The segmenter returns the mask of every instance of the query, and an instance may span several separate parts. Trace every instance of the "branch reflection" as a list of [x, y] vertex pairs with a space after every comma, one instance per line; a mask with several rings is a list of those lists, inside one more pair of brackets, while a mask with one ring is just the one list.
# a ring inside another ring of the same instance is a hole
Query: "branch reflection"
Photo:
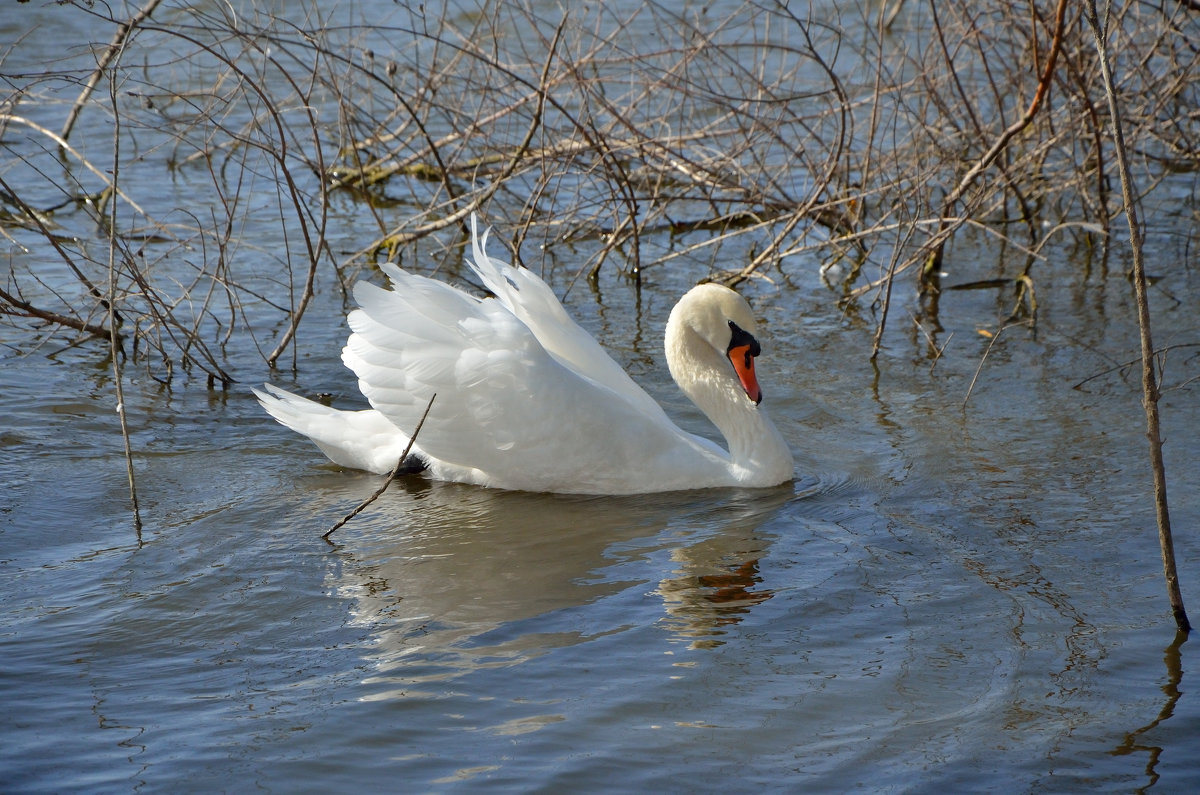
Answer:
[[1157, 783], [1159, 776], [1156, 770], [1163, 748], [1145, 741], [1143, 736], [1173, 716], [1176, 705], [1182, 695], [1181, 685], [1183, 674], [1181, 647], [1187, 640], [1189, 634], [1179, 631], [1164, 653], [1164, 660], [1167, 672], [1167, 681], [1161, 689], [1167, 698], [1157, 717], [1147, 724], [1126, 734], [1123, 743], [1109, 753], [1114, 756], [1121, 756], [1137, 753], [1146, 753], [1148, 757], [1145, 770], [1148, 781], [1138, 792], [1145, 792]]

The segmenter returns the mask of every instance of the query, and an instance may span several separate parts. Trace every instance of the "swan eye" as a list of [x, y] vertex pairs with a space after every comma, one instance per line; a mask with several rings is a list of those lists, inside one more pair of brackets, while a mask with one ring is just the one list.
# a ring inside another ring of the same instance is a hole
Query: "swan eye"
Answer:
[[751, 357], [758, 357], [761, 353], [761, 348], [758, 342], [753, 335], [739, 327], [734, 321], [731, 320], [727, 322], [731, 332], [731, 339], [727, 349], [727, 353], [736, 348], [747, 347], [747, 355]]
[[761, 350], [759, 344], [751, 334], [738, 327], [733, 321], [728, 321], [731, 332], [731, 339], [726, 353], [746, 394], [756, 405], [762, 402], [762, 391], [757, 382], [754, 370], [754, 358], [760, 354]]

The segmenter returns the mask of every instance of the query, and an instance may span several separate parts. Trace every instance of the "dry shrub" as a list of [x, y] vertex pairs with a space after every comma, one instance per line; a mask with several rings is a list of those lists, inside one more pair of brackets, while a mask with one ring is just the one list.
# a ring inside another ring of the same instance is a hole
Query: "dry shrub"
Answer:
[[[784, 3], [714, 4], [685, 9], [653, 1], [552, 7], [510, 3], [358, 7], [392, 16], [368, 19], [306, 1], [265, 11], [214, 4], [152, 3], [133, 19], [108, 17], [108, 7], [81, 3], [39, 11], [43, 22], [85, 19], [96, 46], [52, 63], [24, 65], [21, 40], [6, 50], [0, 72], [8, 92], [0, 117], [8, 164], [0, 167], [3, 230], [17, 251], [0, 295], [9, 322], [43, 340], [69, 329], [83, 338], [115, 331], [125, 356], [142, 356], [154, 376], [168, 381], [180, 366], [228, 383], [224, 345], [244, 333], [272, 364], [291, 349], [314, 290], [379, 257], [399, 257], [480, 207], [519, 243], [597, 239], [581, 275], [612, 266], [636, 275], [681, 258], [708, 263], [713, 276], [733, 283], [792, 261], [833, 268], [837, 298], [883, 306], [898, 277], [925, 296], [926, 319], [935, 324], [945, 244], [969, 224], [1028, 253], [1024, 273], [1003, 278], [1019, 292], [1014, 311], [1032, 311], [1039, 252], [1052, 235], [1103, 232], [1116, 212], [1106, 109], [1087, 28], [1074, 7], [1064, 3], [895, 3], [883, 9], [823, 2], [802, 15]], [[1142, 190], [1200, 165], [1197, 24], [1186, 3], [1129, 3], [1112, 8], [1109, 28], [1130, 145]], [[331, 243], [330, 205], [355, 201], [371, 227], [352, 250]], [[280, 322], [263, 323], [264, 306]]]

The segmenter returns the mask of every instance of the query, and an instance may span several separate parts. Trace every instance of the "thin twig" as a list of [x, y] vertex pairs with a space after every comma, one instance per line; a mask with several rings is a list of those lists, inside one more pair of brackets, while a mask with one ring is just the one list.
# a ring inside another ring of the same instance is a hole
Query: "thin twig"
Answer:
[[[120, 24], [116, 33], [79, 96], [72, 106], [60, 135], [65, 140], [69, 137], [77, 118], [105, 71], [110, 62], [122, 52], [130, 34], [147, 18], [151, 15], [162, 0], [149, 0], [146, 6], [127, 21]], [[114, 106], [114, 117], [118, 114]]]
[[[1130, 370], [1133, 366], [1141, 363], [1141, 357], [1119, 363], [1095, 373], [1072, 385], [1072, 389], [1079, 390], [1091, 381], [1098, 379], [1115, 372], [1126, 371]], [[1173, 345], [1168, 345], [1155, 351], [1156, 359], [1175, 349], [1200, 347], [1200, 343], [1180, 343]], [[1184, 382], [1173, 387], [1169, 387], [1167, 391], [1179, 388]]]
[[[117, 237], [117, 217], [119, 202], [114, 200], [109, 203], [108, 232], [108, 294], [106, 305], [108, 315], [109, 343], [117, 404], [116, 408], [120, 423], [131, 505], [138, 544], [142, 544], [142, 525], [126, 408], [123, 390], [123, 376], [121, 366], [121, 341], [116, 329], [116, 318], [117, 256], [119, 248]], [[115, 188], [119, 183], [122, 127], [120, 114], [117, 107], [116, 71], [109, 73], [109, 89], [113, 110], [113, 143], [112, 184]], [[123, 38], [115, 53], [118, 61], [124, 46]]]
[[1103, 25], [1100, 21], [1095, 0], [1088, 0], [1085, 13], [1093, 34], [1113, 128], [1113, 139], [1120, 177], [1123, 203], [1129, 229], [1133, 263], [1133, 275], [1141, 348], [1143, 406], [1146, 417], [1149, 452], [1154, 484], [1154, 500], [1162, 560], [1170, 605], [1179, 631], [1189, 633], [1191, 628], [1182, 599], [1175, 559], [1169, 512], [1158, 403], [1159, 396], [1151, 331], [1151, 321], [1142, 246], [1142, 231], [1126, 150], [1119, 105], [1117, 101], [1107, 44], [1107, 14]]
[[409, 454], [426, 419], [436, 397], [436, 392], [431, 397], [404, 450], [397, 463], [384, 482], [376, 491], [349, 513], [336, 523], [322, 535], [322, 539], [328, 540], [333, 533], [360, 513], [383, 494], [388, 487], [396, 478]]
[[1009, 326], [1007, 325], [1001, 325], [994, 334], [989, 337], [989, 342], [982, 357], [980, 358], [961, 405], [961, 409], [965, 410], [983, 367], [993, 347], [999, 339], [1001, 335]]
[[[1031, 124], [1049, 92], [1058, 56], [1061, 50], [1065, 28], [1065, 18], [1068, 0], [1058, 0], [1051, 43], [1045, 66], [1039, 78], [1033, 98], [1022, 116], [1010, 125], [998, 136], [989, 149], [964, 175], [943, 202], [942, 218], [947, 219], [955, 205], [983, 172], [994, 163], [1011, 141]], [[938, 238], [936, 244], [930, 246], [926, 263], [919, 275], [923, 292], [929, 288], [930, 275], [941, 271], [945, 245], [950, 236], [945, 235]]]
[[905, 234], [904, 241], [898, 241], [893, 249], [889, 264], [883, 292], [880, 302], [880, 314], [873, 339], [870, 359], [874, 362], [880, 351], [890, 309], [893, 284], [894, 284], [895, 269], [899, 259], [903, 243], [911, 237], [914, 227], [909, 227], [909, 231]]
[[30, 128], [53, 141], [63, 151], [75, 158], [89, 171], [103, 181], [108, 188], [123, 199], [142, 216], [148, 219], [151, 217], [136, 202], [116, 186], [105, 172], [94, 165], [63, 138], [45, 127], [23, 117], [8, 114], [0, 113], [0, 123], [6, 124], [13, 123], [21, 124]]

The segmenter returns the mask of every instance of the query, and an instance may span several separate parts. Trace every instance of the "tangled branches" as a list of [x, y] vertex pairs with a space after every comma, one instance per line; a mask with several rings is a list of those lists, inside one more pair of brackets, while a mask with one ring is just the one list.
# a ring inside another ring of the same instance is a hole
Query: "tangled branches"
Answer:
[[[47, 6], [40, 23], [88, 31], [99, 44], [51, 63], [35, 32], [4, 54], [0, 132], [9, 157], [0, 174], [0, 224], [12, 251], [0, 303], [6, 319], [42, 335], [110, 336], [162, 381], [183, 370], [230, 382], [228, 342], [239, 336], [272, 365], [290, 352], [313, 295], [322, 284], [343, 285], [352, 268], [427, 251], [476, 207], [514, 234], [513, 244], [591, 241], [581, 276], [612, 266], [634, 275], [673, 265], [733, 283], [785, 266], [822, 268], [840, 301], [877, 305], [880, 336], [894, 288], [922, 296], [926, 320], [936, 325], [942, 272], [955, 267], [945, 247], [967, 224], [1011, 243], [1029, 256], [1023, 273], [996, 280], [1015, 290], [1014, 313], [1032, 314], [1040, 251], [1052, 235], [1103, 232], [1120, 203], [1111, 193], [1107, 112], [1085, 23], [1066, 2], [897, 3], [884, 13], [818, 4], [803, 17], [783, 2], [678, 11], [654, 0], [576, 7], [548, 16], [520, 4], [419, 6], [364, 20], [304, 2], [269, 14], [153, 1], [125, 20], [103, 15], [101, 6]], [[1169, 173], [1200, 168], [1197, 25], [1184, 6], [1130, 3], [1113, 10], [1112, 32], [1128, 139], [1147, 190]], [[121, 152], [120, 182], [107, 160]]]

